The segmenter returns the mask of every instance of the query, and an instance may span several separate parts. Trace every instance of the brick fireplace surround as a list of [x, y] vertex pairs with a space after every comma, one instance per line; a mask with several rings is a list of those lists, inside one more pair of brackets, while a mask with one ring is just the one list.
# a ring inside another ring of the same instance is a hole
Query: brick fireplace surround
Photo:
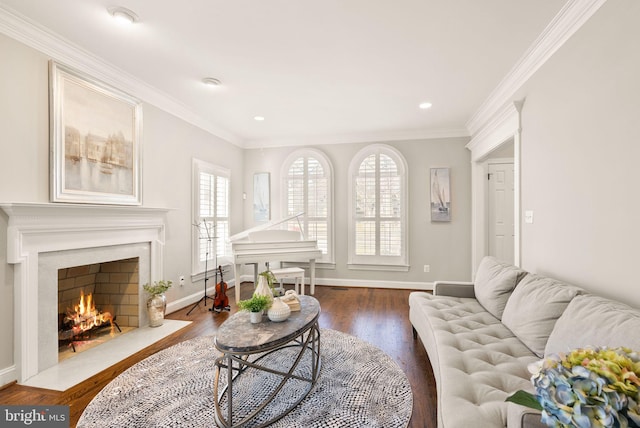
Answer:
[[[137, 285], [140, 301], [144, 301], [142, 284], [162, 278], [164, 236], [166, 210], [153, 208], [60, 204], [20, 204], [0, 204], [8, 217], [7, 242], [7, 262], [13, 265], [14, 289], [14, 352], [15, 372], [11, 375], [20, 383], [29, 384], [28, 380], [58, 365], [57, 321], [58, 317], [58, 271], [65, 268], [134, 258], [138, 258], [139, 280]], [[148, 324], [145, 305], [139, 305], [137, 316], [141, 327]], [[150, 330], [156, 332], [165, 326]], [[72, 359], [79, 358], [89, 350]], [[115, 340], [100, 346], [106, 346]]]

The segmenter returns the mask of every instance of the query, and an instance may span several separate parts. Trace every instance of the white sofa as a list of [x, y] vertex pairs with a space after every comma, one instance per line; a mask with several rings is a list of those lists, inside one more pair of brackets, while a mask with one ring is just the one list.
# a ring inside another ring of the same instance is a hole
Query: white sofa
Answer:
[[474, 282], [435, 282], [434, 293], [412, 292], [409, 298], [409, 317], [414, 329], [414, 338], [419, 335], [431, 362], [436, 380], [438, 405], [438, 428], [489, 427], [542, 427], [539, 412], [504, 401], [508, 395], [520, 389], [533, 391], [527, 365], [549, 354], [587, 346], [625, 346], [640, 350], [640, 311], [621, 303], [588, 293], [580, 288], [549, 278], [528, 273], [514, 266], [503, 263], [492, 257], [485, 257], [479, 267]]

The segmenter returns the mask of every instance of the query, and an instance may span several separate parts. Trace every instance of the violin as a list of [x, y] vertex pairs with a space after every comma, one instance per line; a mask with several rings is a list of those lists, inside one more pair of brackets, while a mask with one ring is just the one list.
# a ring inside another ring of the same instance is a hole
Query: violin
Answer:
[[230, 311], [230, 308], [228, 296], [226, 294], [228, 286], [226, 282], [224, 282], [222, 269], [219, 265], [218, 270], [220, 274], [220, 282], [216, 284], [215, 290], [214, 301], [214, 309], [216, 312], [220, 312], [223, 310]]

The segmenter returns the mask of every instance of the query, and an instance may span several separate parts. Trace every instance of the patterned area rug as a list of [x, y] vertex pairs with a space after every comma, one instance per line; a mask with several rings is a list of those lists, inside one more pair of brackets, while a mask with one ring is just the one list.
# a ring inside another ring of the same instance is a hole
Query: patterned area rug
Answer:
[[[213, 335], [188, 340], [159, 352], [136, 364], [117, 377], [100, 392], [87, 407], [79, 420], [78, 427], [215, 427], [213, 392], [215, 373], [214, 359], [219, 355], [213, 345]], [[403, 428], [407, 426], [412, 412], [413, 399], [409, 381], [398, 365], [380, 349], [351, 335], [327, 329], [321, 329], [321, 371], [318, 381], [307, 397], [286, 416], [270, 426], [279, 428], [342, 427], [366, 427]], [[246, 377], [247, 390], [254, 394], [274, 382], [273, 376], [265, 373], [263, 378], [256, 376]], [[279, 359], [295, 357], [293, 352], [289, 354], [275, 354]], [[287, 396], [283, 396], [282, 401], [287, 402]]]

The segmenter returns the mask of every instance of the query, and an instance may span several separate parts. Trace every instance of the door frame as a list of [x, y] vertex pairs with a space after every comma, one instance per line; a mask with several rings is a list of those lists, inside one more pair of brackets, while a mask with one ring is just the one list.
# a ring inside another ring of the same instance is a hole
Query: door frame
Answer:
[[478, 265], [484, 256], [488, 255], [488, 235], [487, 216], [488, 184], [486, 178], [488, 171], [488, 159], [491, 153], [507, 144], [513, 142], [514, 184], [514, 263], [517, 267], [522, 265], [521, 248], [521, 119], [520, 114], [523, 102], [511, 102], [497, 112], [495, 116], [473, 136], [471, 140], [466, 146], [471, 152], [472, 198], [472, 272], [474, 277]]

